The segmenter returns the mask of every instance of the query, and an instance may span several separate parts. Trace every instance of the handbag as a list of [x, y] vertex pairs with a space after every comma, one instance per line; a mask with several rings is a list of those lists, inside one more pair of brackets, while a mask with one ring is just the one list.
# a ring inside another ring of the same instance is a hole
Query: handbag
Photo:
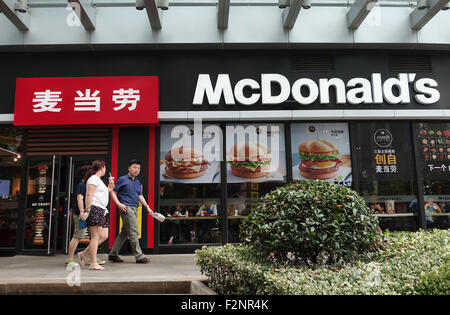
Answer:
[[85, 229], [87, 226], [87, 220], [82, 220], [80, 217], [79, 220], [79, 229]]

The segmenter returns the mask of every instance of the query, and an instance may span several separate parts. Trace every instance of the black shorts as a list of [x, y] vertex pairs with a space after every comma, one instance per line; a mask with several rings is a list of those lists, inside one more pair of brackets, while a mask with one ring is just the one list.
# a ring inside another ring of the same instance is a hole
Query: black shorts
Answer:
[[91, 206], [91, 209], [89, 215], [87, 219], [87, 226], [100, 226], [103, 228], [109, 228], [109, 214], [105, 215], [105, 210], [99, 207], [93, 206]]

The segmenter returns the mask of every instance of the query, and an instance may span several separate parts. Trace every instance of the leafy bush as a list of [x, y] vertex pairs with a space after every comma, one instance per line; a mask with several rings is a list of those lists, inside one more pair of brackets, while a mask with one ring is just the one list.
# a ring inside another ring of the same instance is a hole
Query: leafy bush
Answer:
[[236, 246], [229, 244], [222, 246], [213, 246], [209, 247], [203, 246], [201, 250], [196, 250], [196, 261], [200, 268], [201, 272], [209, 278], [209, 286], [217, 292], [224, 294], [230, 294], [230, 293], [243, 295], [256, 293], [258, 288], [265, 282], [265, 274], [271, 267], [270, 265], [258, 262], [255, 258], [260, 254], [250, 247], [244, 246]]
[[197, 251], [196, 262], [200, 266], [201, 272], [209, 278], [209, 286], [220, 294], [304, 294], [308, 295], [325, 294], [383, 294], [387, 295], [400, 294], [449, 294], [450, 234], [450, 230], [435, 230], [431, 231], [384, 233], [381, 246], [374, 252], [367, 252], [347, 261], [343, 264], [315, 265], [311, 266], [304, 264], [293, 266], [277, 267], [270, 262], [254, 247], [246, 245], [230, 245], [211, 247], [204, 247]]
[[416, 288], [419, 294], [426, 295], [450, 295], [450, 263], [447, 263], [437, 269], [427, 273], [422, 277]]
[[262, 198], [262, 203], [241, 223], [241, 230], [246, 244], [250, 244], [267, 255], [273, 258], [274, 262], [282, 263], [286, 261], [296, 263], [300, 261], [316, 261], [319, 256], [331, 258], [335, 261], [340, 258], [368, 250], [374, 249], [377, 239], [376, 231], [378, 224], [377, 218], [371, 214], [363, 199], [354, 191], [349, 188], [318, 180], [316, 181], [302, 181], [279, 188], [269, 193]]

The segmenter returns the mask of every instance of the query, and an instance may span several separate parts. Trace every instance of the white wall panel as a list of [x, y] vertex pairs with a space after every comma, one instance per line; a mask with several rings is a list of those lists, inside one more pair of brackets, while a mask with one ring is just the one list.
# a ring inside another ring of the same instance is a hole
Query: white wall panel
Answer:
[[112, 47], [127, 49], [134, 45], [133, 50], [142, 47], [168, 48], [239, 47], [256, 48], [260, 47], [297, 48], [351, 47], [398, 48], [424, 48], [437, 47], [450, 50], [450, 11], [441, 11], [420, 31], [416, 32], [411, 29], [410, 19], [411, 7], [390, 5], [374, 8], [357, 31], [350, 31], [347, 26], [346, 15], [349, 9], [345, 5], [329, 4], [329, 0], [308, 10], [302, 9], [294, 28], [289, 31], [282, 29], [282, 10], [274, 3], [250, 3], [246, 5], [231, 2], [228, 29], [222, 31], [217, 28], [217, 7], [208, 3], [173, 5], [166, 11], [160, 11], [162, 26], [160, 31], [152, 31], [146, 12], [136, 10], [132, 3], [124, 6], [99, 5], [96, 9], [96, 30], [92, 32], [86, 31], [83, 26], [72, 27], [67, 24], [67, 17], [71, 12], [67, 10], [63, 2], [58, 6], [48, 7], [42, 5], [31, 7], [30, 30], [22, 34], [4, 15], [0, 13], [0, 50], [7, 50], [8, 46], [15, 47], [23, 45], [36, 47], [43, 45], [73, 49], [78, 45], [92, 45], [93, 48]]
[[354, 40], [355, 44], [362, 43], [367, 44], [380, 43], [382, 44], [387, 43], [391, 44], [395, 43], [402, 44], [417, 44], [417, 33], [411, 29], [410, 18], [411, 8], [397, 7], [375, 7], [360, 26], [354, 33]]
[[418, 42], [426, 44], [450, 44], [450, 10], [445, 11], [441, 11], [428, 22], [418, 33]]
[[32, 8], [30, 19], [30, 30], [24, 33], [24, 41], [25, 45], [50, 45], [83, 44], [89, 44], [89, 34], [81, 24], [78, 26], [70, 26], [67, 22], [67, 18], [71, 12], [64, 7], [60, 7], [56, 8]]
[[157, 37], [158, 43], [222, 43], [222, 36], [217, 27], [217, 7], [209, 6], [207, 7], [170, 7], [170, 10], [160, 12], [162, 28]]
[[17, 29], [9, 20], [6, 16], [0, 13], [0, 46], [7, 45], [23, 45], [24, 41], [22, 32]]
[[347, 24], [346, 14], [348, 10], [344, 7], [314, 7], [308, 10], [302, 9], [301, 10], [296, 23], [289, 34], [289, 42], [293, 44], [296, 43], [345, 43], [349, 44], [353, 43], [353, 33], [348, 29]]
[[156, 39], [154, 38], [147, 14], [145, 10], [139, 11], [132, 7], [123, 7], [119, 8], [111, 7], [97, 7], [96, 24], [96, 30], [92, 32], [91, 39], [91, 44], [141, 44], [156, 43]]
[[288, 43], [288, 32], [283, 29], [282, 22], [282, 11], [276, 6], [262, 6], [258, 7], [250, 6], [231, 6], [228, 27], [228, 29], [224, 31], [224, 43]]

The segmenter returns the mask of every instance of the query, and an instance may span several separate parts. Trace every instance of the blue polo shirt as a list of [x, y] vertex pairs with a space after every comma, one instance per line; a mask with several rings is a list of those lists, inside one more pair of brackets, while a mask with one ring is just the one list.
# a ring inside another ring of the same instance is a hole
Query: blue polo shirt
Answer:
[[137, 207], [139, 204], [139, 195], [142, 195], [141, 186], [140, 181], [136, 178], [133, 180], [128, 174], [119, 178], [115, 184], [114, 190], [117, 194], [119, 201], [127, 206], [133, 206]]

